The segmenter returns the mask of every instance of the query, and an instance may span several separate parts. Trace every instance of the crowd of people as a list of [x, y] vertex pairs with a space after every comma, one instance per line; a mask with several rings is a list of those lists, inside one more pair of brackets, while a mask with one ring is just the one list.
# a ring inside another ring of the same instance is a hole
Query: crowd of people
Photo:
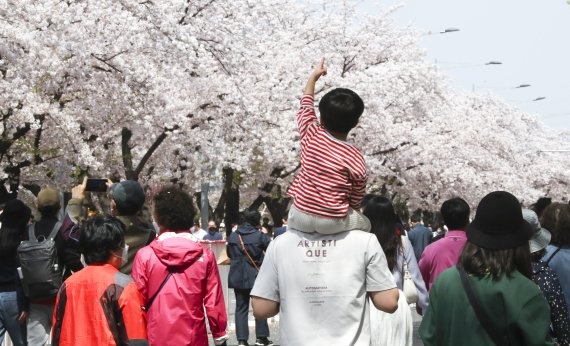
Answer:
[[[367, 174], [363, 154], [346, 139], [364, 111], [364, 103], [353, 90], [338, 88], [325, 94], [319, 104], [320, 120], [314, 109], [315, 83], [327, 73], [323, 60], [309, 77], [297, 116], [301, 145], [301, 168], [288, 192], [293, 200], [282, 227], [273, 230], [257, 210], [244, 210], [226, 240], [226, 254], [230, 263], [228, 285], [236, 295], [235, 324], [238, 346], [249, 345], [248, 311], [251, 303], [255, 320], [255, 346], [272, 345], [267, 319], [280, 313], [280, 345], [412, 345], [412, 307], [423, 316], [419, 333], [425, 345], [570, 345], [570, 205], [541, 199], [530, 209], [523, 209], [516, 196], [504, 191], [494, 191], [480, 199], [473, 217], [468, 203], [458, 196], [444, 201], [439, 209], [444, 226], [437, 230], [427, 228], [418, 212], [408, 220], [397, 213], [390, 197], [365, 193]], [[215, 346], [228, 344], [226, 304], [216, 256], [202, 241], [224, 241], [213, 220], [205, 230], [200, 227], [191, 195], [178, 186], [164, 186], [151, 196], [150, 204], [141, 184], [128, 180], [107, 185], [109, 211], [92, 216], [87, 209], [87, 182], [74, 187], [66, 207], [60, 190], [46, 187], [37, 194], [36, 207], [41, 217], [33, 223], [31, 208], [16, 198], [3, 205], [0, 221], [0, 344], [6, 331], [15, 345], [45, 346], [49, 341], [56, 346], [88, 345], [208, 345], [209, 333]], [[148, 219], [141, 215], [146, 206], [151, 211]]]

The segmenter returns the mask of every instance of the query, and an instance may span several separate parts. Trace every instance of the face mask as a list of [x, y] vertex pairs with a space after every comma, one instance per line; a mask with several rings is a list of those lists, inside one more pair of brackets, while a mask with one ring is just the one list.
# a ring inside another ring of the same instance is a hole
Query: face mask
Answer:
[[125, 245], [122, 249], [122, 253], [120, 257], [117, 255], [113, 253], [111, 254], [116, 257], [121, 258], [121, 266], [123, 266], [128, 263], [128, 249], [129, 247], [126, 243]]
[[126, 243], [125, 245], [122, 252], [122, 256], [121, 258], [123, 262], [123, 266], [124, 265], [128, 263], [128, 251], [129, 247]]
[[210, 233], [214, 233], [218, 231], [217, 230], [216, 228], [210, 228], [208, 229]]

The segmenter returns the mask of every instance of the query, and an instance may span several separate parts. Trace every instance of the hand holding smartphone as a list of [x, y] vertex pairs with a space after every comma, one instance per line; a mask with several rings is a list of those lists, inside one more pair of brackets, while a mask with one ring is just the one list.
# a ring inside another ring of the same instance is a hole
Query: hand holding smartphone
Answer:
[[96, 192], [106, 192], [108, 189], [107, 183], [108, 179], [93, 179], [89, 178], [86, 183], [85, 190], [85, 191]]

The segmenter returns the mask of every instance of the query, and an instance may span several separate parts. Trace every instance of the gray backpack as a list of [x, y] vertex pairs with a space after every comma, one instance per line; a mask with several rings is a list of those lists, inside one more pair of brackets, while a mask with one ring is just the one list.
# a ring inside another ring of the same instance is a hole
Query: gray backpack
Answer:
[[62, 284], [62, 269], [58, 262], [58, 257], [54, 239], [62, 225], [62, 221], [58, 221], [46, 240], [44, 236], [36, 237], [34, 224], [28, 225], [29, 240], [21, 242], [17, 250], [21, 268], [22, 285], [26, 296], [33, 302], [47, 300], [54, 298], [57, 294], [59, 289]]

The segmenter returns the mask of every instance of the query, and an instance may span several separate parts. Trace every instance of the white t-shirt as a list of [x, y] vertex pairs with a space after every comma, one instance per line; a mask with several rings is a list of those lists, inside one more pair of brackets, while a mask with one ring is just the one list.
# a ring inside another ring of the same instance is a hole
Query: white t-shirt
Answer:
[[203, 240], [204, 236], [208, 233], [204, 230], [195, 226], [193, 226], [190, 230], [192, 234], [193, 235], [199, 240]]
[[316, 233], [304, 233], [290, 229], [270, 243], [259, 274], [250, 295], [280, 302], [280, 335], [281, 345], [337, 345], [341, 346], [356, 345], [370, 346], [370, 334], [367, 292], [383, 291], [397, 287], [388, 268], [386, 258], [376, 237], [372, 234], [359, 231], [352, 231], [331, 235], [323, 235]]

